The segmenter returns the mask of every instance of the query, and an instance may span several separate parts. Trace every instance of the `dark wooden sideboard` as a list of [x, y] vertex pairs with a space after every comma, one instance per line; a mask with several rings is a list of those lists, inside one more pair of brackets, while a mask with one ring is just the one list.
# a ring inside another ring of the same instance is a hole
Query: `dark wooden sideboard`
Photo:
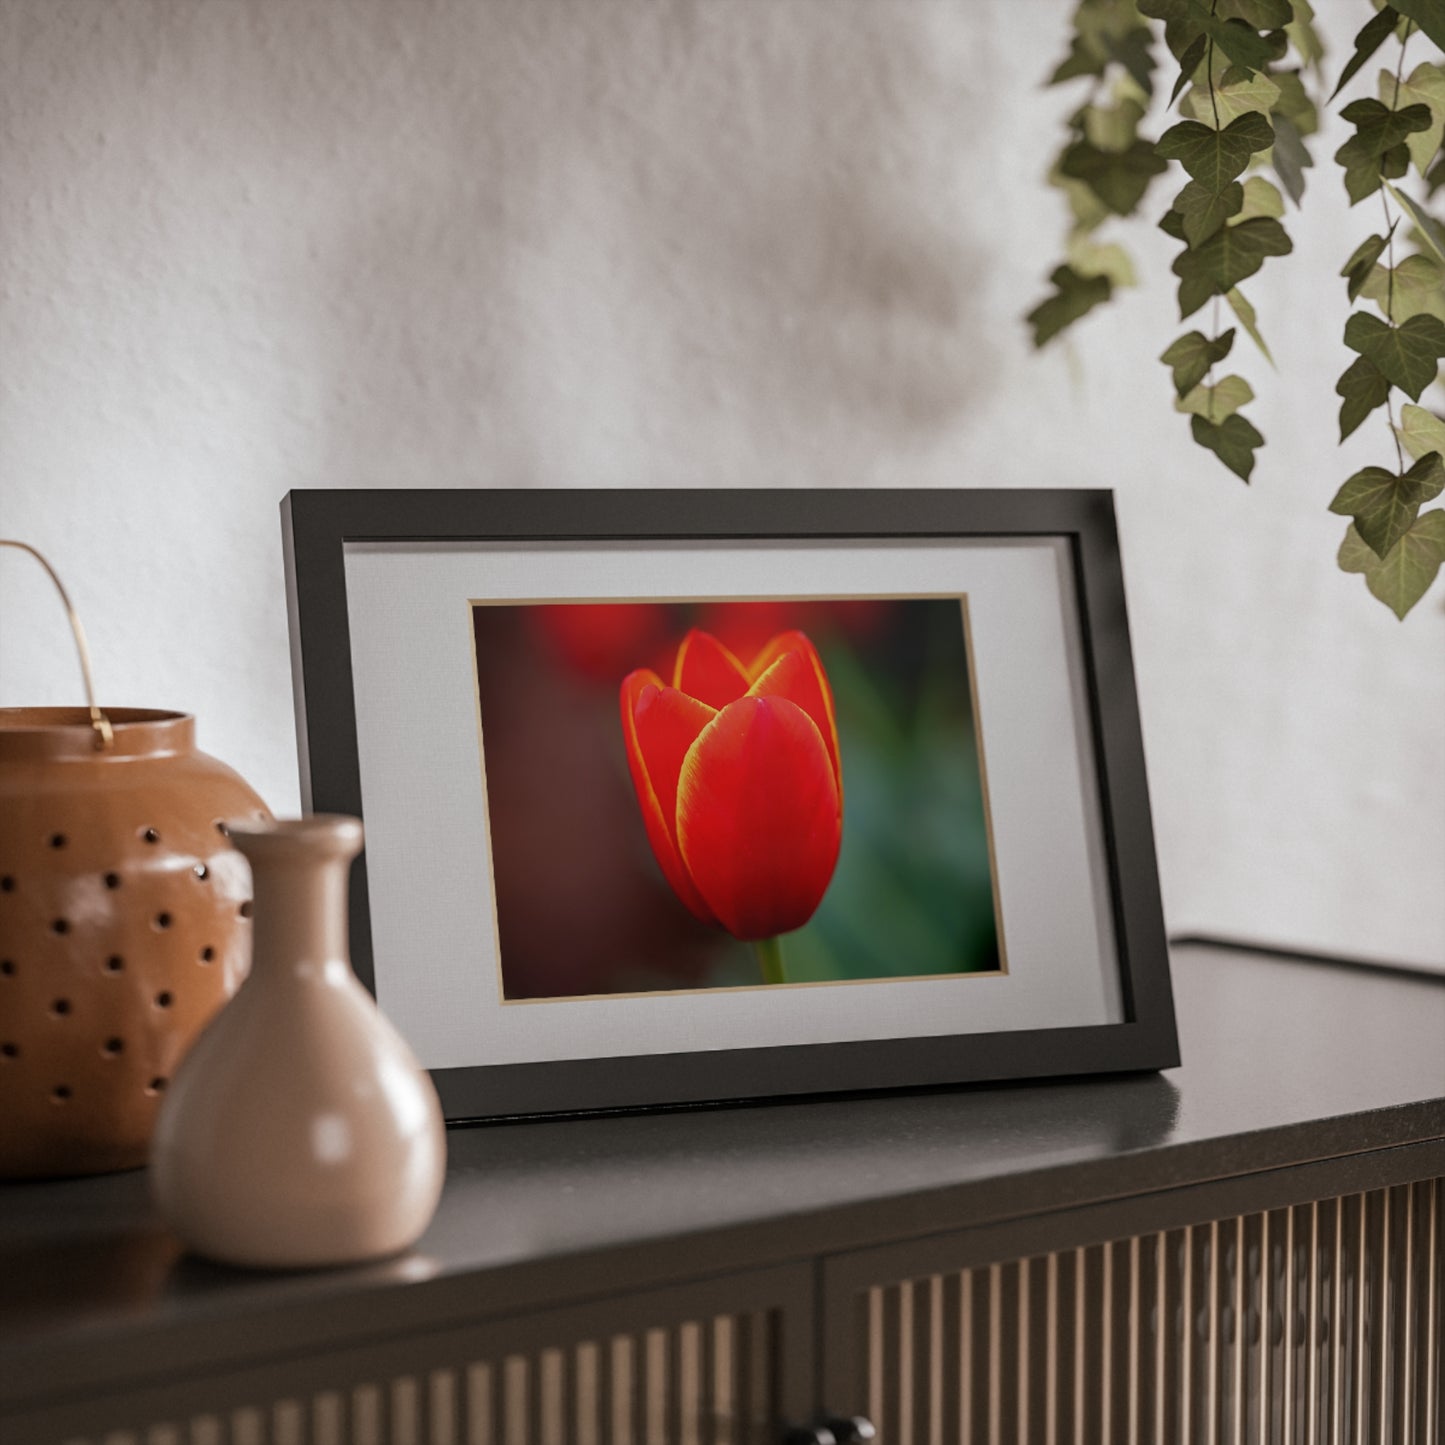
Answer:
[[869, 1417], [885, 1445], [973, 1442], [1440, 1442], [1445, 1307], [1445, 980], [1188, 945], [1173, 954], [1184, 1067], [1152, 1075], [454, 1130], [447, 1188], [434, 1224], [412, 1255], [375, 1266], [302, 1275], [246, 1275], [183, 1257], [148, 1207], [144, 1174], [0, 1187], [0, 1438], [8, 1445], [404, 1445], [691, 1445], [819, 1438], [822, 1417]]

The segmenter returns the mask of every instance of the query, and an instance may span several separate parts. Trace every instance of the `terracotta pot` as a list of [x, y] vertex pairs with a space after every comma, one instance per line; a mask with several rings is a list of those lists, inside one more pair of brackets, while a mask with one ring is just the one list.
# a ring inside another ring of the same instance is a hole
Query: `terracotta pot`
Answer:
[[142, 1165], [163, 1093], [191, 1042], [240, 982], [249, 952], [249, 877], [244, 861], [230, 844], [223, 819], [269, 817], [263, 802], [233, 770], [195, 749], [193, 717], [173, 712], [109, 708], [110, 745], [99, 748], [91, 711], [78, 708], [0, 708], [0, 1119], [0, 1175], [12, 1177], [103, 1172]]
[[235, 998], [208, 1028], [184, 1062], [162, 1108], [152, 1149], [153, 1196], [170, 1224], [193, 1251], [230, 1264], [288, 1268], [346, 1263], [392, 1254], [411, 1245], [430, 1222], [442, 1189], [446, 1149], [444, 1124], [434, 1085], [350, 969], [346, 919], [349, 864], [361, 849], [362, 826], [354, 817], [318, 816], [298, 820], [238, 822], [232, 838], [251, 864], [256, 897], [253, 970]]

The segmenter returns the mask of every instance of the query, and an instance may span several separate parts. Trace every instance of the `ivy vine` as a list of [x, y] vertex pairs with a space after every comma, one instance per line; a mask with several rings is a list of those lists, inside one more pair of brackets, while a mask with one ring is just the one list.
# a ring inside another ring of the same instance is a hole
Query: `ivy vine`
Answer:
[[1132, 259], [1120, 243], [1099, 241], [1098, 233], [1111, 218], [1136, 215], [1153, 179], [1168, 167], [1139, 129], [1153, 95], [1153, 73], [1157, 67], [1153, 31], [1132, 0], [1082, 0], [1076, 9], [1069, 53], [1049, 78], [1049, 85], [1062, 85], [1084, 76], [1091, 80], [1088, 97], [1067, 121], [1069, 137], [1049, 174], [1049, 182], [1062, 191], [1071, 213], [1065, 259], [1050, 275], [1054, 291], [1027, 315], [1036, 346], [1042, 346], [1113, 296], [1116, 288], [1137, 284]]
[[[1181, 323], [1208, 309], [1208, 321], [1177, 336], [1159, 358], [1170, 369], [1175, 410], [1188, 416], [1192, 439], [1247, 483], [1266, 439], [1244, 413], [1255, 392], [1237, 372], [1215, 378], [1242, 328], [1273, 367], [1255, 309], [1240, 287], [1294, 247], [1285, 225], [1285, 196], [1300, 209], [1313, 159], [1306, 141], [1319, 130], [1319, 110], [1309, 91], [1320, 83], [1324, 50], [1308, 0], [1079, 0], [1067, 55], [1049, 78], [1054, 86], [1088, 78], [1088, 97], [1067, 121], [1068, 136], [1048, 179], [1064, 193], [1071, 215], [1064, 259], [1051, 274], [1053, 291], [1027, 314], [1035, 346], [1048, 344], [1136, 279], [1133, 260], [1119, 242], [1099, 238], [1105, 223], [1139, 213], [1154, 181], [1177, 165], [1184, 181], [1157, 224], [1181, 246], [1173, 264]], [[1345, 322], [1343, 344], [1354, 354], [1337, 385], [1341, 442], [1382, 406], [1391, 431], [1395, 466], [1368, 466], [1344, 481], [1329, 506], [1351, 521], [1336, 560], [1402, 619], [1429, 589], [1445, 559], [1445, 509], [1422, 510], [1445, 490], [1445, 421], [1420, 404], [1445, 358], [1445, 229], [1428, 213], [1429, 200], [1445, 181], [1445, 71], [1434, 57], [1405, 72], [1406, 52], [1415, 34], [1445, 52], [1445, 0], [1374, 1], [1330, 98], [1331, 105], [1387, 41], [1398, 42], [1393, 66], [1380, 71], [1377, 96], [1349, 100], [1339, 113], [1355, 132], [1335, 154], [1352, 207], [1379, 194], [1383, 229], [1362, 241], [1342, 267], [1348, 302], [1370, 301], [1380, 314], [1356, 309]], [[1167, 104], [1182, 116], [1153, 141], [1142, 130], [1154, 94], [1159, 33], [1178, 70]], [[1404, 186], [1412, 171], [1424, 192], [1413, 196]], [[1396, 390], [1409, 399], [1396, 413]], [[1220, 327], [1226, 305], [1234, 324]]]
[[[1379, 72], [1378, 96], [1353, 99], [1340, 112], [1355, 133], [1336, 153], [1352, 207], [1379, 193], [1383, 230], [1366, 238], [1342, 267], [1349, 302], [1368, 299], [1380, 314], [1356, 309], [1345, 322], [1344, 341], [1355, 357], [1339, 379], [1341, 441], [1383, 406], [1393, 441], [1394, 466], [1367, 466], [1346, 480], [1330, 504], [1332, 512], [1352, 518], [1337, 557], [1342, 570], [1362, 573], [1370, 591], [1403, 618], [1428, 590], [1445, 558], [1445, 509], [1421, 510], [1445, 490], [1445, 424], [1418, 403], [1437, 375], [1445, 350], [1445, 237], [1419, 201], [1398, 186], [1413, 168], [1432, 190], [1440, 183], [1436, 166], [1445, 129], [1445, 72], [1433, 61], [1422, 62], [1406, 77], [1404, 61], [1416, 31], [1445, 50], [1445, 6], [1404, 3], [1384, 6], [1360, 31], [1336, 92], [1349, 82], [1392, 36], [1399, 44], [1394, 66]], [[1410, 398], [1396, 419], [1394, 392]], [[1413, 249], [1396, 263], [1396, 245], [1402, 241]], [[1411, 222], [1404, 239], [1399, 234], [1405, 218]]]

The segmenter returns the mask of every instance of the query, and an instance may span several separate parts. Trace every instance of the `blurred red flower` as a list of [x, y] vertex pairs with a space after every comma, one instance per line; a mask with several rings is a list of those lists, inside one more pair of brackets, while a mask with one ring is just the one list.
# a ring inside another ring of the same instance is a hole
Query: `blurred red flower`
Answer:
[[581, 678], [594, 683], [613, 683], [618, 673], [641, 655], [655, 655], [667, 622], [666, 609], [654, 603], [554, 603], [535, 607], [533, 614], [536, 626], [552, 650]]
[[711, 634], [694, 629], [684, 637], [675, 657], [671, 686], [647, 667], [628, 674], [621, 687], [622, 724], [629, 766], [652, 849], [669, 884], [694, 915], [745, 940], [765, 939], [801, 927], [813, 915], [831, 880], [841, 844], [842, 787], [834, 706], [826, 674], [811, 640], [799, 630], [773, 636], [746, 667]]
[[759, 653], [771, 639], [799, 622], [803, 605], [797, 602], [764, 600], [739, 602], [732, 601], [706, 603], [699, 608], [696, 620], [699, 627], [721, 643], [736, 657], [752, 657]]

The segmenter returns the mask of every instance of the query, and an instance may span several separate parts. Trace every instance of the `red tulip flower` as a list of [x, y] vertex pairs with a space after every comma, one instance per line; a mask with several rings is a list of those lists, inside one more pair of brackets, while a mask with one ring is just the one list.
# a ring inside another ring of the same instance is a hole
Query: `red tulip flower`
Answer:
[[[821, 662], [808, 636], [793, 630], [774, 637], [747, 666], [707, 632], [692, 630], [681, 640], [669, 685], [651, 668], [634, 670], [621, 685], [621, 715], [628, 762], [651, 846], [668, 883], [695, 916], [744, 940], [767, 940], [805, 925], [821, 901], [834, 873], [841, 841], [841, 772], [832, 694]], [[771, 971], [765, 954], [765, 978], [782, 978], [774, 951]]]

